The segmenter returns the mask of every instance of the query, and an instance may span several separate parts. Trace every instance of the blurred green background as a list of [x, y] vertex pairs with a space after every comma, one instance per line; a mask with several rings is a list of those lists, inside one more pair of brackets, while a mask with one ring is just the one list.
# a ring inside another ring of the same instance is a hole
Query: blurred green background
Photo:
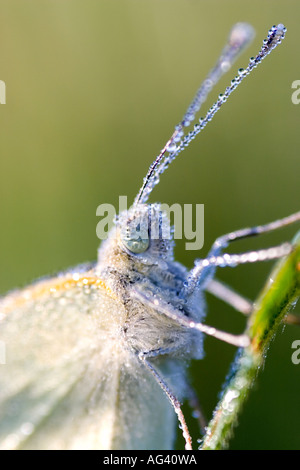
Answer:
[[[99, 241], [96, 236], [96, 208], [101, 203], [118, 204], [118, 195], [126, 195], [132, 201], [151, 162], [161, 149], [184, 112], [202, 79], [214, 64], [232, 25], [239, 20], [252, 23], [257, 33], [255, 41], [216, 88], [206, 105], [205, 110], [225, 88], [239, 67], [246, 66], [250, 56], [256, 54], [270, 26], [281, 21], [289, 28], [285, 41], [242, 85], [203, 133], [169, 169], [152, 195], [152, 201], [171, 203], [203, 203], [205, 207], [205, 244], [200, 253], [184, 251], [184, 241], [177, 243], [176, 258], [191, 268], [194, 257], [204, 257], [216, 236], [241, 227], [267, 222], [299, 210], [299, 136], [300, 107], [291, 103], [292, 81], [300, 79], [299, 46], [299, 26], [300, 4], [290, 0], [274, 2], [258, 0], [247, 2], [215, 0], [72, 0], [0, 0], [1, 79], [5, 81], [7, 89], [7, 104], [1, 106], [0, 209], [1, 218], [0, 245], [1, 254], [0, 293], [25, 285], [37, 278], [95, 258]], [[300, 449], [299, 420], [300, 367], [291, 363], [292, 341], [300, 338], [300, 328], [286, 326], [273, 342], [265, 366], [245, 408], [231, 445], [231, 449]], [[192, 364], [193, 381], [208, 418], [211, 414], [235, 349], [208, 337], [205, 360]], [[251, 299], [256, 297], [271, 267], [269, 263], [223, 270], [218, 276]], [[246, 320], [218, 301], [208, 297], [208, 323], [229, 331], [242, 332]], [[237, 244], [234, 249], [239, 251], [268, 246], [292, 237], [297, 228], [293, 227], [271, 235]], [[194, 418], [189, 420], [194, 440], [199, 436]], [[183, 448], [180, 436], [176, 446]]]

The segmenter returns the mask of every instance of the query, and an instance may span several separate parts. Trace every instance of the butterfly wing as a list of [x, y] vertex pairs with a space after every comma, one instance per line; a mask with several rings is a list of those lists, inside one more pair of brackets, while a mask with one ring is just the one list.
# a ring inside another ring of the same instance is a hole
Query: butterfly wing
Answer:
[[122, 329], [126, 316], [124, 306], [110, 289], [95, 275], [66, 276], [42, 282], [34, 286], [9, 295], [0, 301], [0, 339], [5, 347], [5, 364], [0, 365], [0, 449], [136, 449], [171, 448], [173, 437], [174, 422], [173, 412], [163, 393], [126, 344]]

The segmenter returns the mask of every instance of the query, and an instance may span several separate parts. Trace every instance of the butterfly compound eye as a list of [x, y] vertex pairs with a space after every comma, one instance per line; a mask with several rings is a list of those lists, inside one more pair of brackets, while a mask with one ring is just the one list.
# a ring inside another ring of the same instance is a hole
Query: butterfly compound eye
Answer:
[[136, 240], [134, 239], [124, 239], [123, 237], [122, 241], [126, 248], [133, 253], [137, 254], [145, 252], [148, 248], [149, 246], [149, 239], [144, 239], [140, 238]]
[[137, 254], [145, 252], [148, 248], [150, 243], [149, 240], [149, 233], [147, 224], [143, 220], [141, 221], [134, 218], [134, 219], [128, 222], [125, 230], [121, 237], [123, 245], [131, 252]]

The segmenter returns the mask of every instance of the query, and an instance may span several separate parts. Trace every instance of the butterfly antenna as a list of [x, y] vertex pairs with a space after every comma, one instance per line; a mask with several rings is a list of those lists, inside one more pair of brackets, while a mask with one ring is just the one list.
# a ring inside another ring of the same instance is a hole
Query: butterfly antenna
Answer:
[[274, 26], [269, 30], [267, 38], [263, 41], [263, 45], [256, 57], [251, 57], [248, 65], [246, 69], [239, 69], [238, 74], [231, 82], [230, 86], [227, 87], [224, 93], [219, 95], [218, 100], [209, 110], [204, 118], [200, 118], [191, 131], [185, 134], [183, 129], [187, 127], [195, 120], [195, 114], [199, 111], [202, 104], [206, 99], [209, 93], [224, 73], [227, 72], [243, 49], [250, 43], [254, 36], [254, 31], [251, 25], [244, 23], [237, 23], [232, 29], [230, 33], [228, 42], [224, 48], [215, 66], [208, 75], [198, 90], [192, 102], [188, 108], [182, 120], [175, 128], [174, 132], [150, 167], [139, 192], [135, 199], [134, 204], [142, 203], [146, 203], [154, 187], [158, 184], [160, 176], [174, 159], [187, 147], [197, 134], [201, 132], [212, 119], [216, 113], [227, 100], [231, 93], [235, 90], [245, 77], [251, 73], [254, 68], [284, 39], [286, 28], [281, 24]]

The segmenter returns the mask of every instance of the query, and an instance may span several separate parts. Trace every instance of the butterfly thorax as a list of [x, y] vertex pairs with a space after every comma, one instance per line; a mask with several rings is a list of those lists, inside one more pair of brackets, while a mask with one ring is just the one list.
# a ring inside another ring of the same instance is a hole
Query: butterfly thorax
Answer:
[[[186, 300], [180, 297], [180, 292], [186, 279], [187, 269], [173, 259], [173, 241], [172, 230], [168, 229], [167, 215], [160, 210], [160, 205], [143, 205], [133, 208], [125, 214], [121, 214], [108, 238], [100, 247], [96, 272], [105, 282], [116, 295], [126, 310], [125, 320], [122, 326], [122, 331], [129, 347], [138, 352], [144, 352], [158, 350], [169, 350], [171, 355], [191, 355], [191, 349], [195, 348], [195, 342], [199, 344], [199, 335], [190, 329], [184, 328], [178, 323], [162, 314], [147, 303], [147, 297], [161, 299], [182, 315], [198, 319], [202, 311], [202, 299], [198, 298], [198, 308], [191, 310]], [[141, 292], [145, 298], [143, 302], [136, 299], [136, 292]], [[172, 235], [168, 239], [165, 235]]]

